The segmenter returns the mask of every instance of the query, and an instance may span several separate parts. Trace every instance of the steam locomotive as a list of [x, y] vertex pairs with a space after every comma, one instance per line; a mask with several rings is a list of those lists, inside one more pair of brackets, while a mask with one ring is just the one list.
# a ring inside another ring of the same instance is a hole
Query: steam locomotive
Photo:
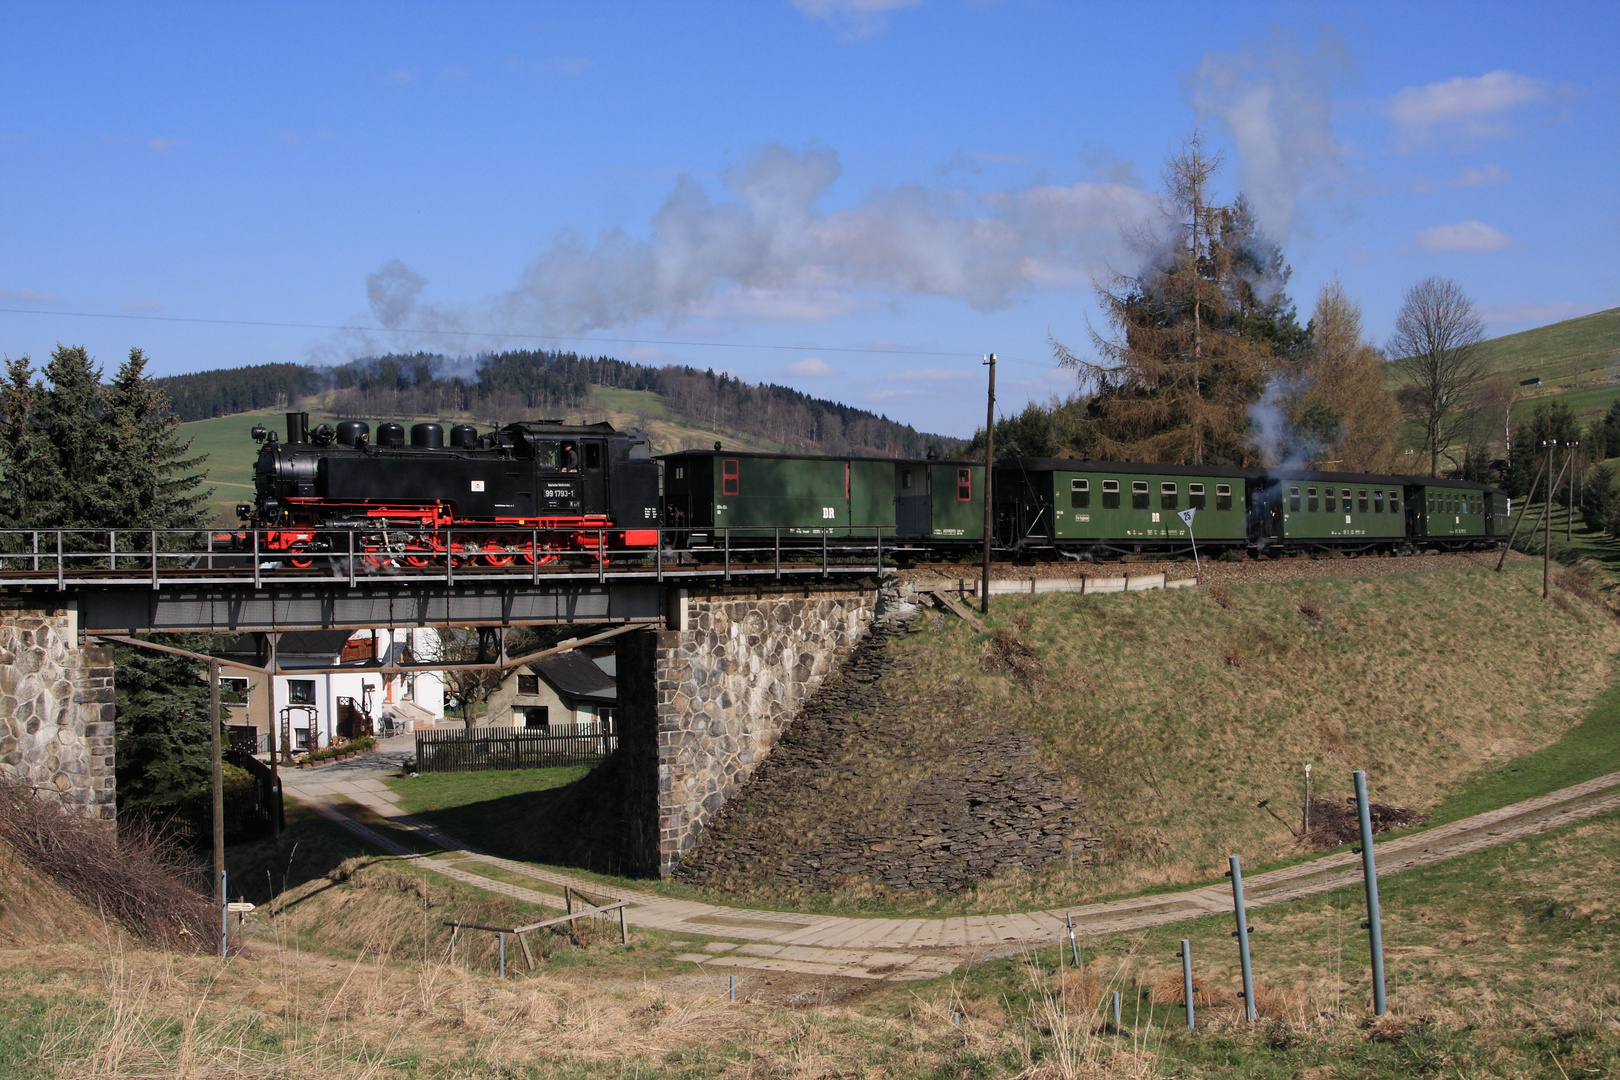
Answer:
[[260, 425], [251, 430], [260, 450], [255, 469], [255, 502], [236, 507], [239, 518], [264, 532], [261, 550], [282, 553], [293, 566], [308, 567], [321, 555], [354, 553], [380, 565], [392, 561], [419, 567], [442, 562], [447, 553], [495, 566], [552, 562], [567, 553], [584, 552], [606, 560], [610, 548], [647, 549], [657, 546], [660, 515], [657, 466], [647, 436], [616, 431], [610, 424], [570, 425], [548, 420], [517, 422], [484, 434], [468, 423], [452, 425], [447, 446], [445, 428], [437, 423], [416, 423], [408, 431], [399, 423], [380, 423], [373, 437], [368, 423], [352, 420], [309, 428], [307, 412], [288, 412], [286, 441]]

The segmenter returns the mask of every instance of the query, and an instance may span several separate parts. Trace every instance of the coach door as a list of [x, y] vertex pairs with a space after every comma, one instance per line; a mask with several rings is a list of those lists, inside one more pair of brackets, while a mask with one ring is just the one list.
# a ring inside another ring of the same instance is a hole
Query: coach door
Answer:
[[929, 468], [923, 464], [902, 463], [896, 466], [895, 516], [897, 535], [906, 537], [927, 536], [931, 528], [931, 503], [929, 483]]
[[581, 443], [580, 462], [579, 466], [583, 512], [587, 514], [608, 514], [606, 492], [606, 445], [601, 439], [583, 439]]

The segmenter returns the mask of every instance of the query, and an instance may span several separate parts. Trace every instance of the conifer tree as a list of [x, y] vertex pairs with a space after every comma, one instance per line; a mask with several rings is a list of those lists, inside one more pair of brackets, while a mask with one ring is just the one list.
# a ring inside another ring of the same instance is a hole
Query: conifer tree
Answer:
[[38, 405], [44, 389], [35, 381], [30, 359], [25, 357], [7, 361], [5, 383], [0, 389], [0, 471], [0, 528], [22, 528], [53, 523], [60, 519], [63, 488], [54, 449], [39, 421]]
[[105, 397], [100, 370], [83, 347], [58, 346], [43, 372], [49, 385], [39, 397], [37, 415], [54, 451], [61, 484], [61, 508], [54, 521], [37, 521], [33, 523], [74, 529], [104, 527], [109, 520], [109, 486], [107, 478], [107, 461], [99, 420]]
[[107, 392], [101, 419], [108, 472], [107, 521], [126, 528], [199, 528], [206, 523], [205, 503], [213, 490], [199, 488], [207, 474], [197, 471], [207, 456], [189, 457], [190, 441], [180, 438], [177, 421], [163, 393], [145, 373], [146, 359], [141, 349], [133, 348]]

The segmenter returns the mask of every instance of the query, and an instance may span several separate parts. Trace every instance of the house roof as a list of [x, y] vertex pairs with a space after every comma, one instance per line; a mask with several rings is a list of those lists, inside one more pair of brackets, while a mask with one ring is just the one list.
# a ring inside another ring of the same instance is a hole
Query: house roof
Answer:
[[[282, 666], [298, 666], [299, 663], [329, 665], [336, 661], [353, 632], [346, 630], [286, 632], [280, 636], [276, 650], [277, 662]], [[222, 656], [251, 658], [256, 662], [261, 659], [258, 634], [244, 634], [229, 643], [221, 652]]]
[[531, 662], [527, 667], [545, 679], [561, 694], [571, 697], [604, 702], [616, 702], [616, 680], [588, 658], [575, 651], [570, 650]]

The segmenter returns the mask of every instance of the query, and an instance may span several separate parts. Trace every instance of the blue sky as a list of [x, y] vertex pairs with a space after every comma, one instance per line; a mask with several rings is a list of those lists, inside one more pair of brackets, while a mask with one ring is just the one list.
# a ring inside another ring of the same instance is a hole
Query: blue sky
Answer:
[[[1295, 269], [1290, 291], [1305, 317], [1322, 282], [1340, 275], [1377, 342], [1386, 337], [1404, 287], [1432, 273], [1457, 279], [1496, 334], [1620, 305], [1619, 5], [1609, 4], [1160, 4], [843, 0], [738, 3], [178, 5], [3, 4], [0, 43], [0, 309], [0, 351], [42, 360], [57, 342], [86, 344], [109, 367], [138, 344], [163, 374], [272, 361], [336, 361], [371, 350], [552, 346], [727, 370], [884, 412], [925, 429], [965, 435], [983, 420], [981, 352], [997, 350], [1003, 411], [1074, 386], [1052, 363], [1048, 335], [1086, 351], [1096, 275], [1134, 268], [1119, 231], [1153, 215], [1162, 158], [1197, 126], [1224, 157], [1219, 192], [1247, 191]], [[338, 326], [344, 330], [168, 321], [181, 319]]]

